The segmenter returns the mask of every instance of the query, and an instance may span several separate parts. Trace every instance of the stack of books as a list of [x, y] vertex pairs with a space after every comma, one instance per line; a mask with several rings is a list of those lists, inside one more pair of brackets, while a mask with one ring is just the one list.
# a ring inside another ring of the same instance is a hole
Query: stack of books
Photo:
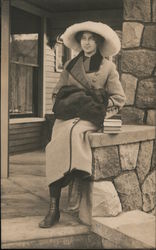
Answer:
[[109, 119], [104, 119], [103, 128], [103, 133], [108, 134], [115, 134], [120, 133], [122, 125], [122, 121], [120, 116], [115, 116]]

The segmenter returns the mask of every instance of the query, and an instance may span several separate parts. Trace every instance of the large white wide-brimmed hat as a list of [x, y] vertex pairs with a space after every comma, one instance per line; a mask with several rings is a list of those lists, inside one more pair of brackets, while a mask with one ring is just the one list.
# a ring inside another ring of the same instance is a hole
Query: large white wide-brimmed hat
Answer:
[[103, 37], [104, 38], [104, 42], [103, 43], [99, 49], [101, 54], [106, 57], [116, 55], [120, 50], [121, 46], [120, 41], [115, 31], [107, 25], [103, 23], [99, 22], [87, 21], [85, 22], [83, 22], [72, 25], [66, 29], [62, 36], [60, 37], [62, 38], [65, 45], [67, 47], [79, 52], [82, 50], [80, 45], [76, 39], [75, 37], [78, 32], [82, 31], [86, 31], [93, 32]]

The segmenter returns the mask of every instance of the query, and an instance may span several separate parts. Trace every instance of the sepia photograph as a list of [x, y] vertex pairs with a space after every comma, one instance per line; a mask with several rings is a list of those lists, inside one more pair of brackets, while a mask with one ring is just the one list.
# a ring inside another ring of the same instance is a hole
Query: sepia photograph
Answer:
[[0, 0], [0, 19], [1, 27], [0, 48], [1, 82], [0, 97], [1, 105], [0, 145], [1, 175], [1, 249], [140, 249], [149, 250], [156, 249], [156, 90], [156, 0]]

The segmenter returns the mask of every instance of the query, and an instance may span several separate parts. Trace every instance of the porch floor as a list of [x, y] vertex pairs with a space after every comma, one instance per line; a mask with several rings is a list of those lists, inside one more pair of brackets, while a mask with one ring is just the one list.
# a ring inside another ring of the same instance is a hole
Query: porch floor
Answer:
[[[36, 151], [34, 152], [10, 156], [10, 175], [8, 179], [2, 179], [1, 184], [1, 217], [2, 235], [1, 248], [4, 249], [58, 249], [62, 248], [67, 249], [95, 249], [122, 248], [130, 237], [130, 244], [135, 249], [138, 243], [140, 247], [140, 234], [142, 227], [142, 220], [137, 227], [137, 233], [131, 236], [130, 232], [122, 231], [122, 238], [117, 247], [114, 243], [103, 238], [104, 247], [101, 244], [100, 232], [98, 237], [97, 232], [91, 228], [81, 223], [75, 214], [72, 214], [66, 211], [67, 205], [68, 188], [63, 188], [60, 202], [61, 216], [60, 222], [56, 226], [49, 229], [42, 229], [38, 227], [38, 223], [42, 220], [48, 209], [49, 199], [49, 194], [45, 176], [45, 152], [41, 151]], [[151, 219], [154, 223], [154, 216], [151, 218], [151, 215], [145, 214], [148, 219], [146, 226], [150, 232], [153, 241], [155, 239], [155, 235], [153, 229], [151, 226]], [[127, 223], [129, 230], [133, 232], [133, 227], [136, 231], [136, 223], [132, 221], [131, 224]], [[117, 229], [112, 229], [110, 226], [111, 233], [109, 234], [112, 240], [117, 237], [114, 235]], [[106, 223], [106, 233], [108, 230], [108, 226], [106, 222], [102, 227], [104, 229]], [[120, 224], [125, 223], [125, 220], [121, 219]], [[106, 220], [112, 221], [111, 217]], [[136, 242], [131, 241], [134, 237]], [[142, 240], [141, 243], [144, 247], [144, 243]], [[140, 210], [139, 214], [144, 214]], [[126, 213], [128, 217], [131, 216]], [[102, 232], [102, 235], [104, 236], [104, 232]]]
[[[49, 193], [45, 175], [45, 151], [35, 151], [33, 152], [9, 156], [10, 167], [10, 174], [8, 179], [2, 179], [1, 186], [1, 208], [2, 230], [2, 248], [41, 248], [44, 246], [47, 248], [53, 248], [53, 246], [64, 246], [68, 247], [68, 243], [72, 246], [77, 247], [73, 243], [73, 236], [77, 240], [77, 244], [80, 248], [80, 242], [84, 242], [83, 236], [89, 235], [89, 227], [80, 223], [76, 216], [63, 211], [67, 209], [67, 202], [68, 188], [63, 188], [60, 202], [61, 216], [60, 221], [56, 227], [47, 230], [38, 228], [38, 224], [43, 218], [48, 211], [49, 201]], [[65, 242], [64, 236], [69, 238]], [[49, 239], [46, 242], [45, 239]]]
[[[2, 219], [8, 218], [12, 218], [28, 216], [35, 216], [33, 215], [40, 216], [45, 215], [48, 209], [49, 199], [49, 192], [48, 187], [46, 182], [45, 171], [45, 151], [33, 151], [35, 152], [23, 153], [24, 154], [11, 155], [9, 158], [10, 165], [9, 168], [9, 179], [2, 179]], [[60, 203], [61, 208], [66, 208], [67, 202], [68, 189], [65, 187], [62, 191], [61, 204]]]

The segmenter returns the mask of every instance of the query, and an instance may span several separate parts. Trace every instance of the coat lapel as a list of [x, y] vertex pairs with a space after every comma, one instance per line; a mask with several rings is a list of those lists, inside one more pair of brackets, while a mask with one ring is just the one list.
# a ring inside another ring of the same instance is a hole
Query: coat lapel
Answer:
[[73, 67], [67, 68], [67, 69], [74, 79], [78, 81], [82, 86], [88, 89], [89, 87], [90, 89], [90, 86], [89, 81], [90, 81], [85, 72], [84, 66], [83, 63], [83, 57], [82, 52], [81, 54], [77, 56], [77, 61], [75, 57], [74, 59], [74, 63]]

